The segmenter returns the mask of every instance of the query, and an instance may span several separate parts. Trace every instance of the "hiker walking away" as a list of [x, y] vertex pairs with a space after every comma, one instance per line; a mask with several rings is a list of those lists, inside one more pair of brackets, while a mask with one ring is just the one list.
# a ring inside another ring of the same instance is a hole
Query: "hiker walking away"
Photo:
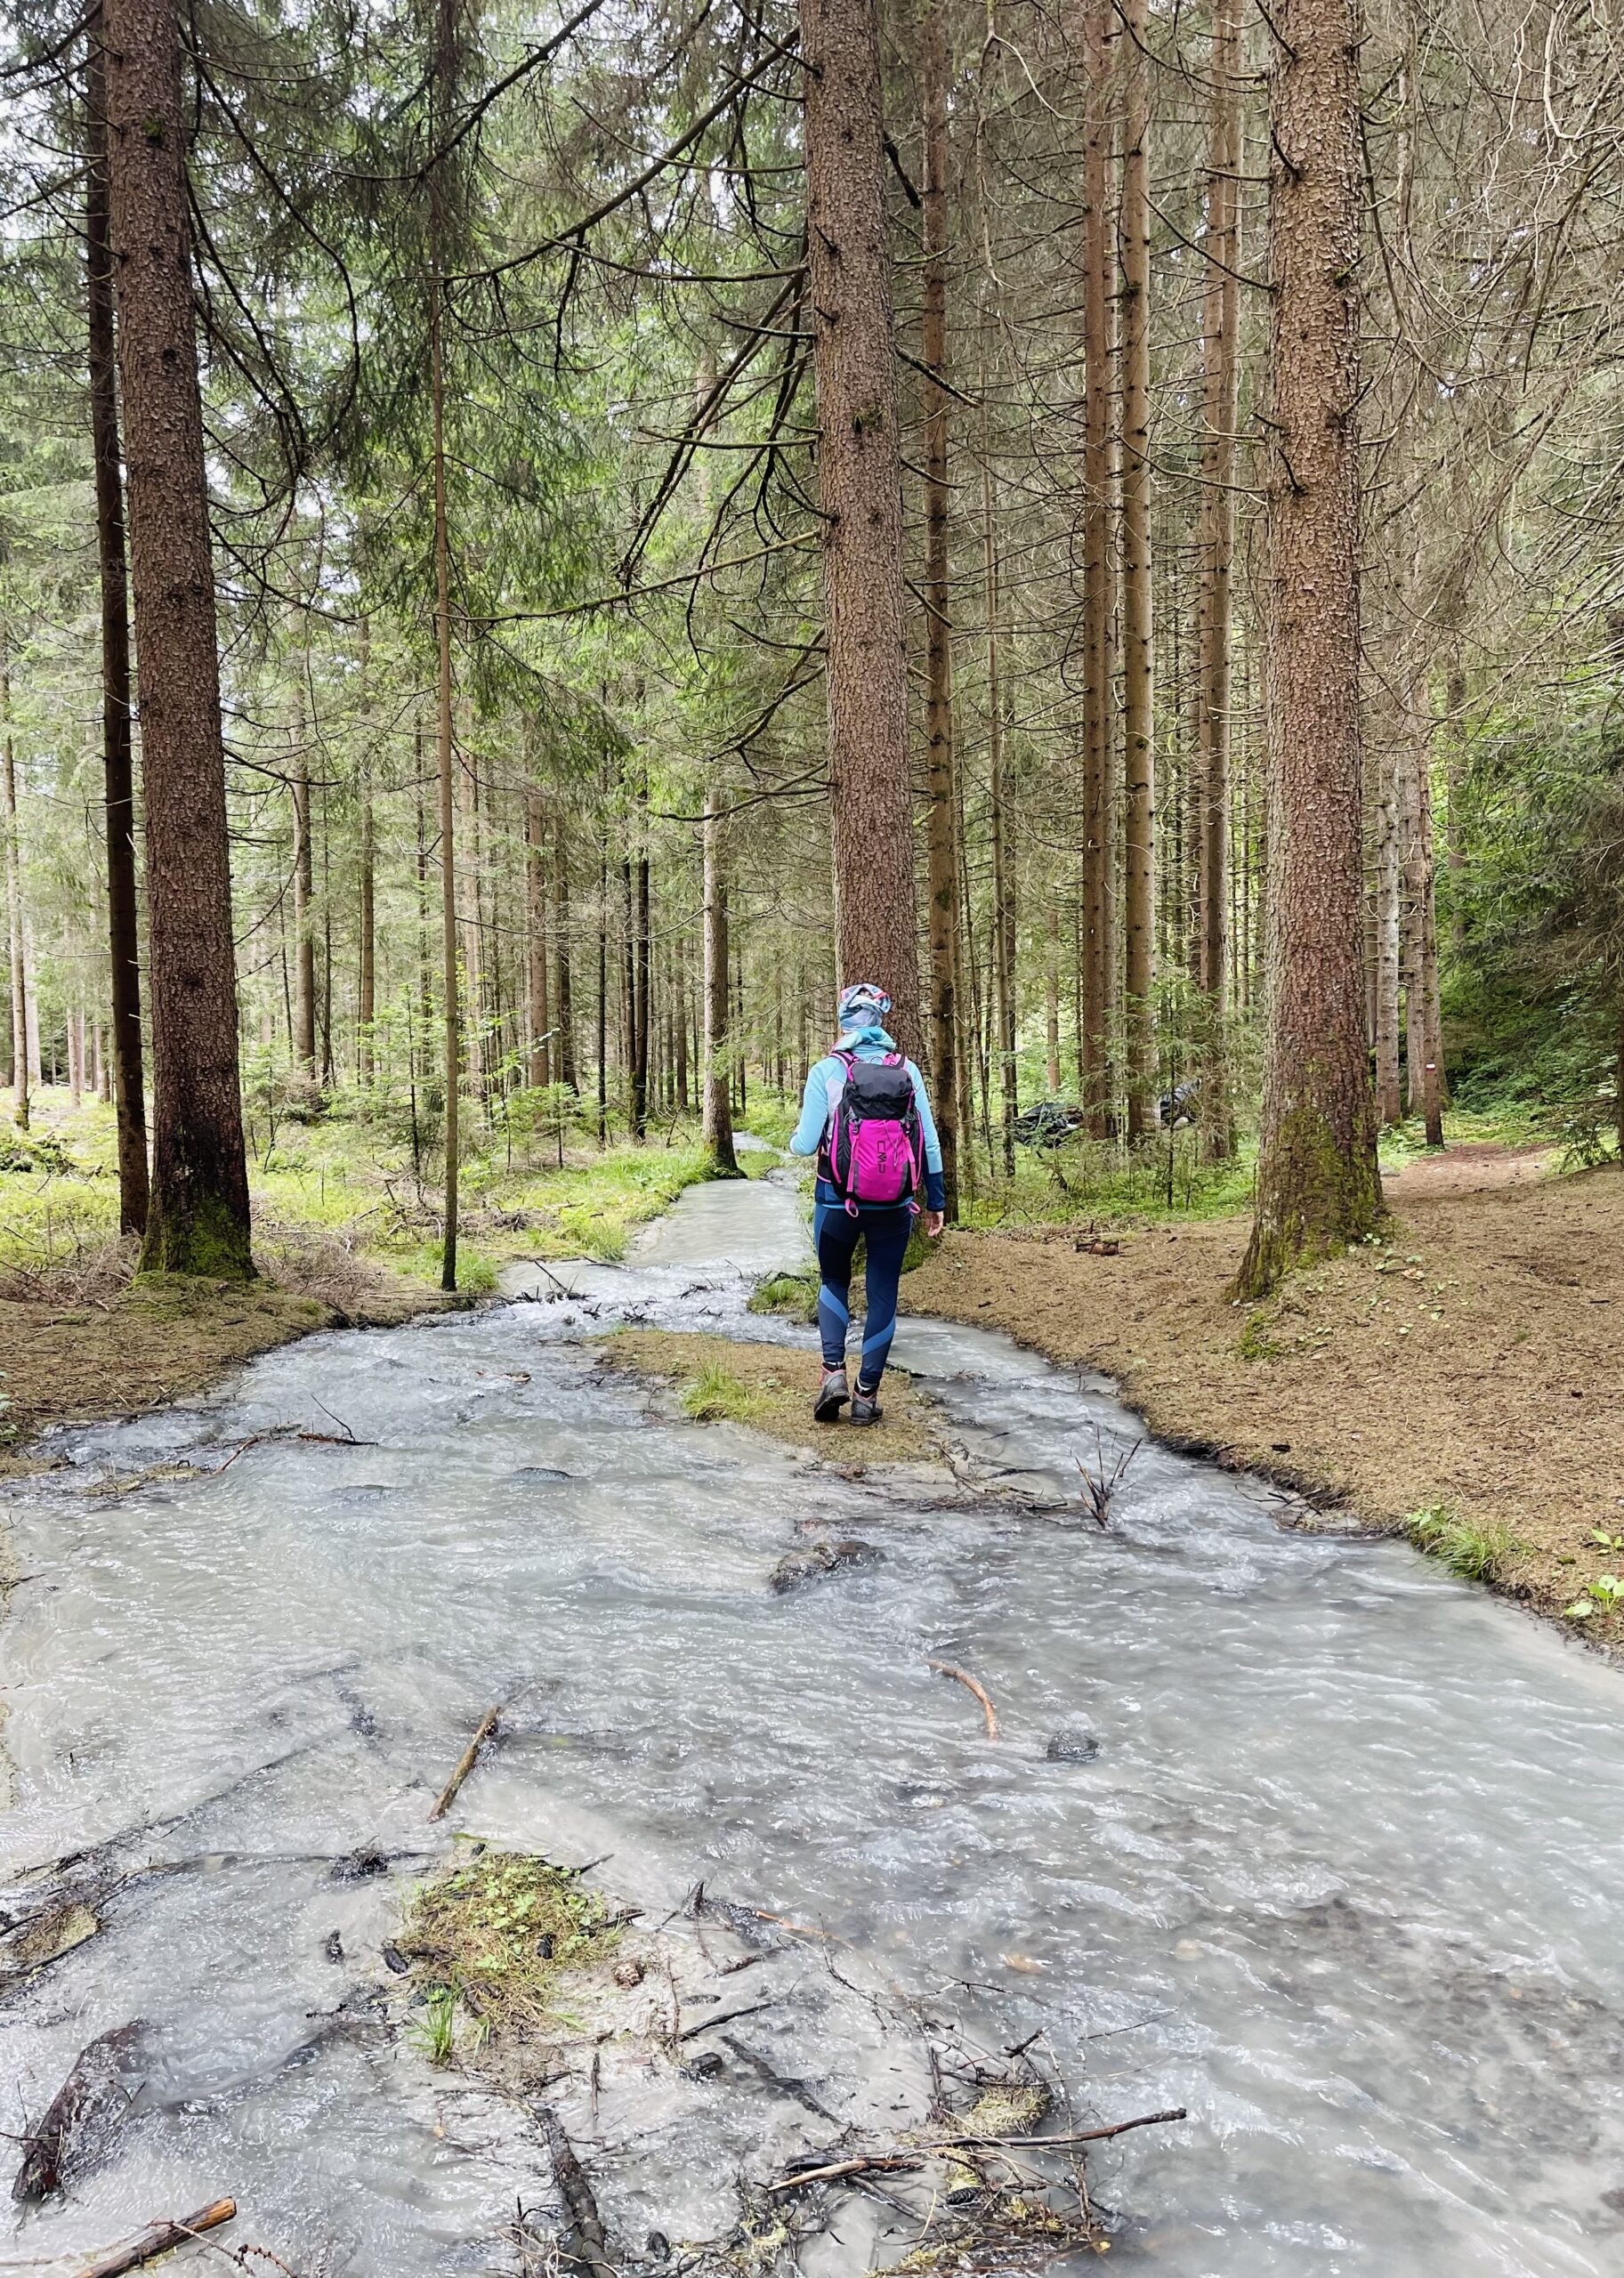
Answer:
[[[905, 1057], [883, 1024], [893, 999], [875, 983], [847, 987], [837, 1001], [839, 1035], [832, 1051], [810, 1069], [791, 1152], [817, 1158], [813, 1236], [820, 1272], [819, 1320], [824, 1367], [813, 1412], [818, 1421], [835, 1422], [849, 1399], [852, 1423], [867, 1426], [881, 1420], [877, 1393], [893, 1335], [901, 1264], [918, 1208], [917, 1189], [925, 1185], [925, 1232], [935, 1240], [944, 1228], [945, 1193], [940, 1143], [920, 1070]], [[858, 1240], [866, 1245], [866, 1318], [854, 1393], [848, 1387], [845, 1361], [851, 1279]]]

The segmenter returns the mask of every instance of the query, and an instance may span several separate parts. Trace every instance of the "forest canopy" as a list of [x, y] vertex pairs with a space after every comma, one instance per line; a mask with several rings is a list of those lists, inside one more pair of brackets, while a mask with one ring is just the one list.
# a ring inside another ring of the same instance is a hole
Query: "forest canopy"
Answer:
[[122, 1216], [154, 1266], [247, 1270], [245, 1135], [347, 1114], [395, 1135], [455, 1282], [457, 1167], [501, 1144], [564, 1154], [703, 1122], [707, 1161], [732, 1167], [731, 1118], [796, 1088], [832, 1032], [836, 979], [881, 978], [935, 1091], [954, 1211], [1007, 1212], [1067, 1192], [1059, 1138], [1122, 1165], [1183, 1146], [1187, 1192], [1262, 1158], [1254, 1281], [1374, 1223], [1377, 1128], [1459, 1109], [1534, 1116], [1587, 1161], [1624, 1146], [1624, 831], [1618, 374], [1621, 61], [1611, 18], [1566, 7], [1074, 4], [496, 6], [108, 0], [14, 7], [6, 30], [0, 510], [0, 695], [10, 1014], [0, 1043], [19, 1127], [43, 1080], [118, 1098]]

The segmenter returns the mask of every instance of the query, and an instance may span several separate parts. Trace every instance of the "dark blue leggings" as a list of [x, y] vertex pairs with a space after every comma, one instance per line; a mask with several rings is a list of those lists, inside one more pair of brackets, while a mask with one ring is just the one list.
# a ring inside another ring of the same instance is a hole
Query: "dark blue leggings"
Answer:
[[910, 1208], [865, 1210], [860, 1218], [850, 1215], [842, 1204], [819, 1201], [814, 1213], [814, 1241], [820, 1270], [819, 1320], [824, 1367], [836, 1369], [844, 1366], [851, 1282], [855, 1248], [860, 1239], [866, 1243], [866, 1317], [857, 1383], [865, 1390], [877, 1388], [894, 1333], [900, 1275], [915, 1216]]

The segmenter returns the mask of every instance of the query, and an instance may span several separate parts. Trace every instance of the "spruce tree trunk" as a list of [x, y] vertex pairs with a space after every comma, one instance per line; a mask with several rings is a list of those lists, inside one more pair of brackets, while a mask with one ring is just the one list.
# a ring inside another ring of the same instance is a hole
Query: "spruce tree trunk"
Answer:
[[[358, 786], [359, 821], [359, 947], [357, 1065], [361, 1083], [369, 1085], [376, 1070], [375, 1036], [376, 978], [376, 836], [369, 751], [364, 751], [360, 763]], [[360, 678], [363, 718], [365, 722], [370, 659], [370, 622], [363, 618], [361, 629]]]
[[1154, 836], [1153, 596], [1151, 543], [1150, 334], [1149, 63], [1144, 46], [1148, 20], [1147, 0], [1128, 0], [1120, 229], [1123, 343], [1122, 568], [1123, 714], [1125, 773], [1124, 926], [1128, 1136], [1140, 1139], [1154, 1129]]
[[456, 1288], [461, 1074], [459, 952], [458, 946], [448, 532], [444, 448], [444, 388], [440, 282], [437, 272], [431, 279], [429, 330], [437, 668], [436, 747], [441, 876], [441, 933], [444, 1044], [444, 1169], [441, 1288], [449, 1293]]
[[650, 1092], [651, 981], [650, 892], [649, 856], [643, 852], [634, 865], [635, 909], [634, 923], [635, 957], [633, 972], [632, 1101], [633, 1136], [640, 1143], [646, 1135]]
[[28, 976], [22, 897], [21, 868], [9, 663], [0, 653], [0, 823], [4, 826], [7, 899], [12, 1027], [13, 1119], [18, 1127], [27, 1131], [30, 1121], [28, 1006]]
[[308, 1084], [315, 1083], [316, 1030], [314, 944], [312, 929], [313, 860], [305, 722], [302, 699], [295, 728], [301, 747], [294, 755], [290, 781], [294, 821], [293, 907], [295, 940], [295, 1056]]
[[1401, 985], [1401, 834], [1397, 776], [1400, 754], [1396, 739], [1389, 737], [1378, 757], [1377, 855], [1374, 1039], [1377, 1113], [1384, 1127], [1395, 1127], [1403, 1119], [1398, 1065]]
[[733, 1141], [727, 1060], [729, 1032], [729, 949], [722, 795], [713, 785], [706, 792], [703, 833], [703, 975], [702, 1143], [710, 1159], [714, 1175], [739, 1176]]
[[143, 1267], [245, 1280], [254, 1273], [240, 1097], [235, 964], [215, 609], [192, 287], [180, 44], [174, 0], [106, 0], [109, 201], [127, 470], [129, 540], [137, 655], [148, 871], [150, 1012], [154, 1071], [152, 1176]]
[[1225, 1030], [1229, 1014], [1230, 794], [1235, 441], [1238, 406], [1238, 174], [1240, 162], [1239, 0], [1213, 0], [1206, 285], [1203, 303], [1202, 488], [1198, 529], [1197, 670], [1198, 683], [1194, 817], [1197, 919], [1196, 976], [1206, 1000], [1207, 1037], [1202, 1077], [1201, 1128], [1203, 1150], [1211, 1159], [1228, 1156], [1232, 1142]]
[[1079, 1011], [1079, 1089], [1091, 1132], [1103, 1136], [1110, 1115], [1109, 1027], [1113, 974], [1111, 952], [1113, 838], [1111, 769], [1109, 626], [1111, 610], [1110, 540], [1110, 367], [1111, 347], [1109, 170], [1112, 108], [1108, 75], [1111, 0], [1082, 0], [1081, 59], [1084, 81], [1082, 257], [1084, 381], [1082, 564], [1083, 832]]
[[1360, 712], [1359, 268], [1361, 196], [1358, 0], [1286, 0], [1278, 15], [1272, 92], [1268, 522], [1269, 1017], [1255, 1224], [1235, 1289], [1242, 1297], [1267, 1292], [1292, 1266], [1365, 1237], [1380, 1221], [1382, 1200], [1365, 1038], [1362, 960], [1361, 759]]
[[1000, 1143], [1005, 1177], [1013, 1178], [1014, 1168], [1014, 1127], [1019, 1106], [1016, 1055], [1015, 947], [1016, 917], [1013, 865], [1006, 847], [1004, 695], [1002, 682], [997, 526], [986, 410], [986, 374], [983, 368], [982, 384], [982, 472], [985, 603], [987, 627], [990, 767], [990, 823], [993, 893], [992, 951], [996, 988], [997, 1052], [1000, 1080]]
[[579, 1090], [575, 1047], [571, 962], [569, 847], [566, 814], [561, 803], [556, 814], [554, 841], [554, 912], [555, 916], [557, 1065], [559, 1079], [574, 1094]]
[[527, 917], [527, 966], [529, 1012], [528, 1080], [533, 1087], [546, 1086], [552, 1080], [545, 878], [546, 830], [542, 793], [532, 784], [525, 791]]
[[[1435, 900], [1435, 859], [1431, 778], [1430, 722], [1415, 723], [1413, 757], [1415, 820], [1414, 871], [1416, 913], [1416, 982], [1418, 1016], [1417, 1037], [1419, 1051], [1419, 1086], [1417, 1104], [1423, 1118], [1427, 1145], [1443, 1145], [1442, 1109], [1444, 1097], [1442, 1026]], [[1416, 702], [1426, 703], [1425, 686], [1417, 690]]]
[[126, 546], [117, 406], [113, 271], [108, 162], [106, 61], [100, 21], [91, 27], [86, 79], [86, 269], [89, 372], [101, 600], [103, 762], [113, 1084], [122, 1233], [144, 1233], [149, 1210], [149, 1178], [139, 962], [138, 891], [134, 832], [132, 690]]
[[941, 1148], [947, 1218], [956, 1223], [959, 1213], [958, 1139], [962, 1109], [959, 1061], [960, 966], [959, 815], [952, 708], [949, 561], [949, 399], [946, 389], [949, 136], [947, 101], [948, 61], [943, 8], [926, 4], [921, 24], [924, 162], [922, 243], [925, 262], [922, 321], [925, 548], [922, 593], [925, 636], [925, 731], [927, 754], [931, 1074], [935, 1119]]
[[838, 981], [846, 985], [868, 979], [885, 986], [894, 1001], [891, 1026], [907, 1052], [919, 1052], [921, 1034], [904, 629], [901, 474], [891, 274], [885, 220], [881, 85], [875, 0], [802, 0], [800, 17], [805, 77], [804, 137], [810, 304], [814, 312], [819, 492], [822, 513], [831, 820], [836, 884]]

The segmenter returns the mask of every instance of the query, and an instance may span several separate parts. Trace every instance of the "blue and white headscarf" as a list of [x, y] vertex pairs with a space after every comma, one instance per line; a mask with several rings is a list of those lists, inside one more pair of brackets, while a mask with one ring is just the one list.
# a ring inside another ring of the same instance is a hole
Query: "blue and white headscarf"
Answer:
[[879, 1044], [894, 1050], [894, 1045], [883, 1022], [893, 1006], [892, 998], [877, 983], [863, 981], [842, 990], [837, 1001], [837, 1049], [852, 1050], [860, 1044]]

